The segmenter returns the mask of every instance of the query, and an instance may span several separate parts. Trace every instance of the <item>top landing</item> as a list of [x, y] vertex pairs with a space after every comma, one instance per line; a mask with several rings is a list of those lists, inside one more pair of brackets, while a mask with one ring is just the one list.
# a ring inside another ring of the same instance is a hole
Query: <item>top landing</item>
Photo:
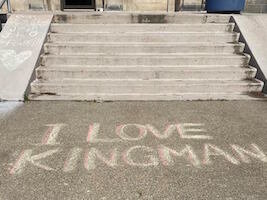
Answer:
[[177, 13], [171, 12], [55, 12], [53, 20], [54, 23], [63, 23], [92, 24], [119, 24], [142, 23], [163, 23], [184, 24], [188, 24], [211, 23], [228, 23], [230, 19], [231, 15], [214, 14], [210, 14], [198, 12], [191, 13], [185, 12], [181, 12]]

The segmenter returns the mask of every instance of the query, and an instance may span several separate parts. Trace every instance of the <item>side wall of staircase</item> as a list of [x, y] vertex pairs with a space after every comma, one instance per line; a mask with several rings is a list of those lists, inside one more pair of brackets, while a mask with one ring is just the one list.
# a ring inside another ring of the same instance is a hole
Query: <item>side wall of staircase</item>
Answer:
[[230, 16], [221, 15], [189, 14], [150, 15], [140, 14], [113, 14], [107, 13], [101, 14], [75, 13], [55, 15], [51, 27], [47, 42], [44, 46], [44, 53], [41, 58], [41, 64], [36, 71], [36, 79], [31, 85], [31, 92], [30, 99], [37, 100], [87, 100], [91, 101], [130, 100], [216, 100], [251, 99], [253, 95], [261, 93], [263, 83], [255, 79], [256, 69], [249, 66], [250, 56], [243, 53], [244, 44], [238, 42], [240, 34], [233, 31], [235, 24], [229, 22]]

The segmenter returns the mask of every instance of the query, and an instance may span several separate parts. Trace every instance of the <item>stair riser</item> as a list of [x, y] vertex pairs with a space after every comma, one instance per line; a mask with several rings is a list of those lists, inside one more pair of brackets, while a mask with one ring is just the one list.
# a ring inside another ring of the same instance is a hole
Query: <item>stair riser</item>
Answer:
[[69, 71], [48, 71], [44, 69], [37, 69], [37, 78], [44, 80], [62, 80], [65, 78], [88, 79], [94, 79], [92, 78], [99, 79], [186, 79], [199, 79], [204, 80], [209, 79], [232, 80], [236, 80], [251, 79], [255, 77], [256, 73], [255, 71], [214, 71], [171, 71], [167, 72], [161, 71], [120, 71], [115, 72], [113, 71], [106, 71], [102, 72], [96, 71], [75, 71], [77, 72]]
[[58, 24], [52, 24], [50, 30], [51, 32], [56, 33], [70, 33], [77, 32], [75, 33], [84, 32], [109, 32], [113, 33], [120, 32], [120, 33], [127, 32], [232, 32], [234, 28], [234, 24], [218, 24], [196, 25], [168, 25], [170, 26], [158, 25], [154, 26], [148, 25], [130, 25], [132, 26], [124, 25], [82, 25], [68, 24], [64, 25]]
[[116, 13], [104, 13], [90, 14], [86, 13], [82, 14], [83, 13], [77, 14], [62, 14], [54, 15], [53, 22], [56, 23], [65, 23], [88, 24], [120, 24], [143, 23], [162, 23], [185, 24], [196, 24], [209, 22], [216, 23], [228, 23], [230, 19], [230, 16], [216, 15], [202, 15], [204, 14], [199, 15], [195, 14], [191, 15], [181, 14], [149, 14], [141, 13], [143, 14], [137, 13]]
[[239, 34], [222, 34], [224, 35], [216, 34], [208, 34], [202, 35], [197, 33], [195, 34], [163, 34], [157, 33], [159, 34], [137, 34], [133, 35], [117, 34], [112, 34], [108, 35], [104, 34], [51, 34], [47, 37], [49, 42], [67, 42], [65, 43], [72, 42], [83, 42], [81, 43], [89, 42], [93, 43], [94, 42], [123, 42], [131, 43], [138, 42], [149, 42], [166, 43], [189, 42], [218, 42], [218, 41], [227, 43], [234, 42], [238, 42]]
[[245, 93], [246, 94], [230, 93], [208, 93], [210, 94], [204, 93], [196, 93], [192, 94], [188, 93], [181, 93], [177, 94], [171, 93], [173, 94], [165, 94], [159, 95], [161, 94], [152, 95], [154, 94], [126, 95], [128, 94], [122, 95], [116, 95], [94, 94], [90, 95], [82, 94], [76, 94], [78, 95], [72, 94], [61, 94], [60, 96], [54, 95], [41, 95], [41, 96], [33, 94], [34, 95], [30, 95], [29, 99], [34, 100], [62, 100], [95, 101], [100, 101], [98, 102], [105, 101], [175, 101], [179, 100], [182, 101], [205, 100], [259, 100], [256, 98], [250, 97], [250, 96]]
[[166, 83], [162, 84], [159, 83], [154, 85], [138, 85], [140, 86], [132, 85], [102, 85], [98, 82], [96, 82], [95, 85], [64, 85], [66, 86], [58, 85], [43, 86], [41, 85], [32, 85], [32, 93], [40, 94], [43, 93], [53, 93], [57, 94], [66, 93], [77, 93], [81, 94], [92, 93], [110, 93], [114, 94], [133, 93], [154, 93], [156, 94], [164, 92], [165, 93], [212, 93], [225, 92], [223, 93], [232, 92], [238, 92], [242, 93], [247, 92], [260, 92], [263, 88], [260, 86], [236, 85], [227, 84], [217, 85], [211, 85], [207, 84], [203, 85], [198, 85], [196, 84], [192, 85], [186, 84], [182, 85], [180, 84], [168, 86]]
[[134, 53], [219, 53], [241, 53], [244, 49], [244, 45], [226, 46], [220, 45], [222, 46], [208, 46], [194, 45], [196, 46], [190, 45], [179, 45], [157, 46], [153, 46], [145, 45], [141, 46], [131, 45], [132, 46], [126, 45], [122, 46], [116, 45], [97, 45], [79, 46], [78, 44], [75, 46], [61, 45], [56, 46], [47, 44], [44, 49], [45, 49], [45, 53], [49, 54], [60, 55], [79, 55], [99, 53], [103, 54]]
[[179, 56], [165, 57], [136, 57], [131, 56], [127, 57], [121, 57], [117, 56], [111, 57], [100, 57], [102, 56], [94, 57], [70, 57], [66, 56], [62, 57], [58, 57], [44, 57], [42, 60], [42, 65], [48, 65], [46, 66], [53, 65], [215, 65], [213, 64], [220, 65], [232, 65], [247, 66], [249, 59], [246, 57], [237, 57], [225, 58], [221, 56], [215, 57], [186, 57]]

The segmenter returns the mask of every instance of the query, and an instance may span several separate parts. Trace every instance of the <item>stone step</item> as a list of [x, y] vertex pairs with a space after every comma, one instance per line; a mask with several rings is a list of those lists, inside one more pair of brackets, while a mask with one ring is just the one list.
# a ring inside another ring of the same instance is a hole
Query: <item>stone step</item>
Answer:
[[107, 101], [178, 101], [209, 100], [263, 100], [264, 96], [260, 93], [237, 93], [239, 92], [231, 93], [161, 93], [154, 94], [146, 93], [147, 94], [141, 93], [128, 93], [122, 94], [100, 93], [86, 93], [82, 94], [76, 93], [71, 93], [49, 94], [30, 94], [29, 99], [33, 100], [48, 101], [94, 101], [98, 102]]
[[54, 65], [215, 65], [213, 64], [220, 65], [232, 65], [247, 66], [251, 56], [245, 55], [229, 55], [207, 54], [203, 55], [193, 54], [192, 55], [188, 54], [180, 54], [165, 56], [163, 56], [160, 54], [149, 55], [145, 54], [139, 54], [135, 55], [133, 54], [131, 55], [107, 56], [100, 55], [98, 56], [94, 55], [80, 56], [71, 56], [49, 55], [43, 55], [41, 61], [41, 65], [45, 66]]
[[63, 55], [77, 55], [96, 54], [94, 53], [101, 54], [113, 54], [111, 55], [122, 53], [137, 53], [135, 52], [144, 53], [159, 53], [163, 54], [180, 53], [222, 53], [220, 54], [227, 53], [239, 53], [243, 52], [245, 45], [241, 43], [234, 44], [226, 43], [173, 43], [169, 44], [145, 43], [146, 44], [140, 43], [133, 44], [129, 43], [119, 43], [121, 44], [113, 43], [90, 44], [78, 43], [46, 43], [44, 46], [44, 50], [46, 54]]
[[213, 23], [207, 24], [59, 24], [55, 23], [51, 25], [50, 31], [53, 33], [88, 33], [97, 32], [116, 33], [139, 32], [176, 32], [174, 33], [181, 32], [232, 32], [234, 28], [235, 24], [234, 23], [220, 24], [211, 24]]
[[186, 80], [193, 79], [203, 79], [201, 80], [209, 79], [234, 80], [253, 79], [256, 75], [257, 70], [251, 67], [245, 68], [246, 67], [228, 66], [223, 67], [211, 66], [213, 67], [205, 66], [193, 67], [189, 66], [181, 67], [167, 67], [169, 66], [161, 67], [145, 66], [119, 67], [115, 66], [103, 67], [94, 67], [90, 66], [86, 67], [82, 66], [48, 66], [44, 67], [42, 66], [36, 69], [36, 75], [37, 79], [46, 80], [60, 80], [73, 78], [76, 79], [141, 79], [145, 80], [152, 79], [182, 79]]
[[237, 93], [257, 92], [261, 92], [263, 87], [263, 83], [256, 81], [245, 81], [223, 80], [184, 80], [176, 79], [178, 80], [170, 79], [153, 79], [149, 80], [133, 79], [122, 79], [118, 80], [112, 79], [66, 79], [59, 81], [34, 81], [31, 85], [31, 92], [35, 94], [54, 94], [59, 95], [62, 93], [66, 94], [71, 93], [81, 94], [82, 95], [88, 93], [98, 93], [121, 94], [137, 93], [152, 94], [156, 94], [164, 92], [165, 93], [230, 93], [239, 92]]
[[202, 32], [192, 32], [174, 33], [154, 32], [148, 33], [150, 32], [122, 33], [112, 33], [114, 34], [100, 32], [98, 33], [50, 33], [48, 35], [48, 42], [54, 42], [58, 43], [62, 42], [67, 43], [79, 42], [84, 43], [94, 43], [98, 42], [99, 43], [107, 42], [126, 43], [124, 42], [131, 43], [137, 43], [144, 42], [142, 43], [151, 42], [160, 43], [195, 42], [216, 42], [220, 41], [222, 43], [229, 43], [238, 42], [239, 37], [240, 33], [230, 33]]
[[137, 13], [138, 12], [133, 13], [125, 12], [101, 12], [97, 13], [93, 12], [92, 13], [86, 12], [55, 12], [53, 20], [54, 23], [67, 23], [90, 24], [116, 24], [139, 23], [155, 23], [184, 24], [215, 23], [228, 23], [230, 19], [231, 15], [207, 14], [198, 14], [176, 13], [165, 13], [167, 12], [159, 13], [147, 13], [143, 12]]

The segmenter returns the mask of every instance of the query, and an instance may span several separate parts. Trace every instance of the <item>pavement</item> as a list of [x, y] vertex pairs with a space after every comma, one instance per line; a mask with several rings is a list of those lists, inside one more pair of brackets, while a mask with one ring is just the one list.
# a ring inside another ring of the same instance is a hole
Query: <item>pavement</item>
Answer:
[[[100, 103], [78, 102], [27, 102], [23, 104], [17, 104], [1, 111], [0, 122], [0, 200], [62, 199], [67, 200], [95, 199], [100, 200], [109, 199], [113, 200], [158, 199], [168, 200], [183, 199], [267, 200], [267, 103], [262, 101], [197, 101], [195, 102], [112, 102]], [[2, 107], [6, 106], [1, 102]]]

